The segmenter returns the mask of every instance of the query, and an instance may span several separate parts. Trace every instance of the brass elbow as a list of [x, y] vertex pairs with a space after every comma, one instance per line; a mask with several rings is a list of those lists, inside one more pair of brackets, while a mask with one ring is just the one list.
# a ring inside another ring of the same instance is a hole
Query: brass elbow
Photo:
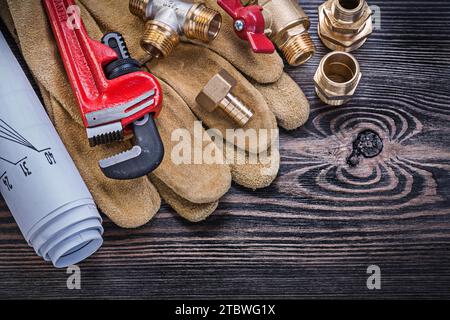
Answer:
[[242, 0], [243, 5], [257, 4], [263, 7], [263, 13], [265, 21], [266, 34], [283, 54], [290, 65], [297, 66], [305, 63], [315, 54], [315, 46], [308, 32], [311, 24], [309, 18], [296, 0]]
[[314, 77], [316, 93], [323, 102], [329, 105], [336, 106], [342, 105], [349, 101], [355, 93], [362, 76], [359, 64], [355, 58], [351, 54], [339, 51], [335, 51], [326, 55], [321, 61], [318, 69]]
[[129, 5], [130, 12], [136, 16], [140, 17], [146, 24], [144, 34], [141, 40], [141, 47], [150, 55], [157, 58], [162, 57], [166, 57], [171, 54], [175, 47], [179, 44], [181, 36], [194, 40], [199, 40], [203, 42], [209, 42], [215, 39], [220, 31], [222, 20], [220, 13], [210, 8], [206, 7], [204, 3], [194, 3], [188, 0], [130, 0]]
[[373, 30], [371, 15], [372, 11], [365, 0], [328, 0], [319, 7], [319, 23], [318, 32], [321, 39], [325, 46], [332, 50], [337, 50], [347, 52], [354, 51], [363, 45]]

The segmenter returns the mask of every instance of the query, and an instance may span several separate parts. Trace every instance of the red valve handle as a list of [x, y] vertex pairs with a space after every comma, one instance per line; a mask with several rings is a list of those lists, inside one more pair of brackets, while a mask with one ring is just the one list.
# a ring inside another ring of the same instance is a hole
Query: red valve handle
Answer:
[[255, 53], [274, 53], [275, 48], [272, 42], [265, 34], [265, 20], [262, 12], [263, 8], [257, 5], [243, 6], [240, 0], [218, 0], [219, 6], [223, 9], [233, 18], [235, 25], [235, 33], [242, 39], [250, 42], [252, 48]]

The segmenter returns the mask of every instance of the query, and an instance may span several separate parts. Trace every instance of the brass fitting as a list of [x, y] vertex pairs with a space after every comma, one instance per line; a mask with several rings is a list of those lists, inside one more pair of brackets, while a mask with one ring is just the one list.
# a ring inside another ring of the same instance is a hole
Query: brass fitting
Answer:
[[355, 93], [362, 76], [359, 64], [352, 54], [339, 51], [335, 51], [326, 55], [321, 61], [318, 69], [314, 77], [316, 93], [323, 102], [329, 105], [336, 106], [342, 105], [349, 101]]
[[130, 12], [136, 16], [140, 17], [146, 23], [144, 34], [141, 40], [141, 47], [150, 55], [157, 58], [162, 57], [166, 57], [171, 54], [175, 47], [179, 44], [181, 35], [192, 40], [199, 40], [203, 42], [209, 42], [215, 39], [220, 31], [222, 20], [220, 13], [210, 8], [206, 7], [204, 3], [194, 3], [188, 0], [130, 0], [129, 5]]
[[325, 46], [332, 50], [337, 50], [347, 52], [354, 51], [363, 45], [373, 30], [371, 14], [372, 16], [372, 11], [365, 0], [328, 0], [319, 7], [319, 23], [318, 32], [321, 39]]
[[218, 74], [213, 77], [206, 85], [199, 94], [196, 99], [197, 103], [201, 106], [205, 108], [208, 112], [212, 112], [219, 108], [229, 117], [240, 126], [245, 126], [253, 116], [253, 112], [231, 93], [231, 90], [237, 85], [237, 81], [225, 70], [221, 70]]
[[265, 21], [266, 34], [283, 54], [290, 65], [297, 66], [305, 63], [315, 54], [315, 46], [308, 32], [311, 24], [309, 18], [296, 0], [240, 0], [244, 5], [257, 4], [263, 7], [263, 13]]

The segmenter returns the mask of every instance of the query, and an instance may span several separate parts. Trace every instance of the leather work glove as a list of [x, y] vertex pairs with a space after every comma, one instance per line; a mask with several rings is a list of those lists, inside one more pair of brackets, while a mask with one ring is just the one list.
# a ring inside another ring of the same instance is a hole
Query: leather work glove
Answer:
[[[206, 127], [217, 129], [226, 138], [226, 130], [239, 128], [229, 119], [217, 112], [208, 112], [194, 100], [206, 83], [223, 68], [239, 82], [234, 93], [254, 112], [254, 116], [244, 129], [269, 130], [277, 128], [277, 119], [280, 126], [288, 130], [296, 129], [305, 123], [309, 116], [309, 103], [298, 85], [283, 71], [284, 63], [278, 54], [254, 54], [248, 43], [239, 39], [234, 32], [233, 21], [217, 4], [217, 0], [205, 0], [205, 5], [221, 13], [223, 21], [222, 28], [217, 38], [208, 44], [192, 41], [179, 44], [167, 59], [155, 59], [146, 65], [151, 72], [177, 92], [184, 102]], [[130, 51], [135, 58], [142, 61], [148, 60], [148, 55], [140, 47], [140, 41], [144, 31], [144, 22], [129, 12], [129, 0], [79, 0], [86, 8], [101, 27], [103, 32], [118, 31], [125, 37]], [[279, 157], [278, 146], [273, 146], [268, 153], [271, 160], [263, 159], [256, 165], [248, 165], [248, 151], [253, 152], [246, 144], [245, 151], [238, 148], [235, 153], [237, 159], [231, 163], [232, 180], [245, 187], [255, 189], [269, 186], [276, 177], [279, 167]], [[264, 141], [258, 141], [258, 145], [253, 148], [262, 151], [270, 147], [270, 143], [263, 146]], [[269, 162], [272, 170], [261, 170], [262, 165]], [[245, 160], [246, 164], [241, 165]]]
[[[284, 74], [281, 60], [277, 55], [265, 56], [256, 56], [251, 53], [246, 44], [224, 32], [209, 49], [190, 44], [181, 45], [169, 60], [153, 62], [150, 71], [160, 78], [164, 96], [164, 106], [157, 123], [166, 150], [166, 154], [160, 167], [148, 177], [127, 181], [117, 181], [106, 178], [98, 167], [98, 160], [128, 149], [131, 145], [127, 141], [93, 148], [89, 147], [82, 121], [42, 5], [40, 0], [24, 1], [0, 0], [0, 12], [4, 21], [15, 34], [25, 58], [41, 91], [48, 113], [102, 212], [119, 226], [129, 228], [141, 226], [149, 221], [159, 210], [161, 201], [160, 196], [183, 217], [192, 222], [204, 220], [216, 209], [219, 199], [229, 190], [232, 176], [236, 182], [253, 189], [268, 186], [276, 176], [279, 162], [278, 150], [274, 149], [268, 155], [273, 160], [270, 166], [277, 168], [269, 174], [262, 172], [263, 164], [174, 164], [171, 159], [171, 151], [177, 142], [170, 140], [175, 129], [184, 128], [194, 137], [194, 122], [200, 118], [206, 126], [224, 130], [227, 125], [212, 115], [202, 113], [195, 101], [196, 91], [187, 84], [204, 83], [222, 68], [230, 72], [241, 83], [236, 91], [243, 94], [239, 97], [255, 111], [257, 119], [253, 120], [256, 128], [276, 128], [275, 114], [282, 126], [292, 130], [306, 121], [309, 109], [306, 99], [296, 84]], [[82, 18], [91, 37], [99, 40], [108, 30], [122, 33], [134, 59], [145, 59], [145, 55], [138, 45], [144, 24], [128, 12], [128, 1], [121, 0], [109, 1], [79, 1]], [[212, 139], [204, 139], [203, 146], [213, 147]], [[247, 151], [239, 150], [237, 157], [246, 157]], [[236, 68], [240, 69], [251, 81], [247, 80]], [[203, 136], [208, 136], [201, 127]]]

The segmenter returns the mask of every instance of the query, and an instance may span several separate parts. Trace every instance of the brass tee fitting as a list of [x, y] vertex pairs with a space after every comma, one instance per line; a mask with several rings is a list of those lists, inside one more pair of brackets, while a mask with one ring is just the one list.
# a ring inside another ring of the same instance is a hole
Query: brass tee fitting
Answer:
[[237, 85], [237, 81], [225, 70], [222, 70], [212, 78], [205, 86], [196, 98], [197, 103], [209, 112], [213, 112], [218, 108], [222, 110], [229, 117], [240, 126], [245, 126], [253, 116], [253, 112], [231, 93], [231, 90]]
[[283, 54], [290, 65], [297, 66], [305, 63], [315, 54], [315, 46], [308, 32], [311, 24], [309, 18], [296, 0], [242, 0], [243, 5], [257, 4], [263, 7], [263, 13], [265, 21], [266, 34], [273, 42]]
[[373, 30], [371, 15], [372, 11], [365, 0], [328, 0], [319, 7], [319, 24], [318, 31], [321, 39], [325, 46], [332, 50], [337, 50], [347, 52], [354, 51], [363, 45]]
[[220, 13], [210, 8], [206, 7], [204, 3], [194, 3], [188, 0], [130, 0], [129, 5], [130, 12], [144, 20], [146, 23], [144, 34], [141, 40], [141, 47], [149, 54], [153, 57], [166, 57], [171, 54], [174, 49], [180, 42], [180, 36], [184, 36], [189, 39], [205, 42], [209, 42], [215, 39], [220, 31], [222, 20]]
[[335, 51], [326, 55], [321, 61], [318, 69], [314, 77], [316, 93], [323, 102], [329, 105], [336, 106], [342, 105], [349, 101], [355, 93], [362, 76], [359, 64], [355, 58], [351, 54], [339, 51]]

